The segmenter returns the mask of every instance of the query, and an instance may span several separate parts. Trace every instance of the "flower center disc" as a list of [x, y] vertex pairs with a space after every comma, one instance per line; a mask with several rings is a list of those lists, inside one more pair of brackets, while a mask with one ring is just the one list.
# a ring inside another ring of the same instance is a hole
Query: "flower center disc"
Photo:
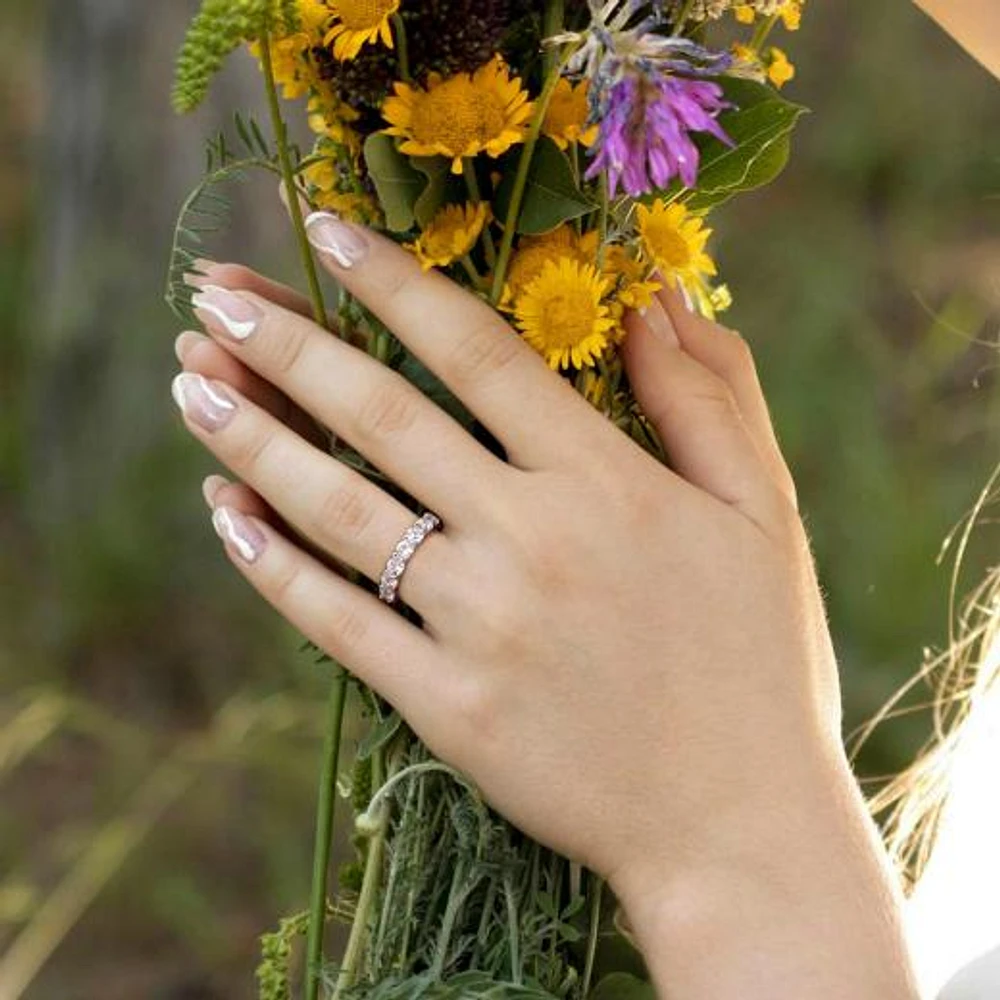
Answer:
[[429, 92], [413, 111], [413, 135], [420, 142], [438, 145], [458, 155], [471, 145], [482, 145], [498, 137], [504, 129], [505, 115], [494, 94], [475, 89], [465, 81], [455, 79]]
[[551, 292], [544, 300], [543, 325], [545, 340], [552, 347], [560, 347], [569, 348], [577, 345], [594, 332], [594, 326], [599, 314], [588, 288], [566, 288]]

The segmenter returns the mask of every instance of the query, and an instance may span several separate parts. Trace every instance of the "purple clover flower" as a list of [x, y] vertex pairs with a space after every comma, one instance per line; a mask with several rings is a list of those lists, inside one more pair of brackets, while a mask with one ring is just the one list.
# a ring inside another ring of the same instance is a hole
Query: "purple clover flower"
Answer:
[[601, 127], [594, 160], [587, 173], [588, 180], [606, 170], [611, 194], [615, 195], [620, 184], [631, 197], [639, 197], [655, 189], [666, 188], [676, 176], [689, 188], [696, 185], [700, 164], [700, 155], [691, 133], [708, 133], [730, 146], [734, 144], [717, 121], [718, 114], [730, 106], [724, 99], [721, 87], [713, 82], [660, 73], [646, 73], [631, 67], [609, 86], [602, 98]]

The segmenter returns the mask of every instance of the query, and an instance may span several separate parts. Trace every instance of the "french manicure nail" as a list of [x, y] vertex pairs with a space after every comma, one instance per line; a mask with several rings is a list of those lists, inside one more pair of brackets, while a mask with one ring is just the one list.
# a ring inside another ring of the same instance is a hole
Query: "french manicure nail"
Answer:
[[208, 506], [214, 509], [215, 505], [215, 499], [221, 489], [231, 484], [230, 481], [220, 475], [210, 475], [204, 481], [202, 487], [202, 494]]
[[674, 325], [662, 303], [655, 296], [650, 305], [640, 311], [640, 314], [647, 324], [654, 335], [672, 347], [677, 348], [680, 344]]
[[207, 313], [217, 321], [231, 338], [239, 342], [244, 342], [254, 333], [263, 315], [262, 310], [253, 303], [240, 295], [216, 285], [206, 285], [192, 297], [192, 304], [196, 309]]
[[326, 212], [315, 212], [307, 218], [305, 224], [310, 243], [318, 250], [331, 255], [342, 268], [350, 269], [363, 260], [368, 251], [368, 243], [360, 229], [342, 221], [334, 215]]
[[193, 332], [185, 332], [176, 337], [174, 348], [177, 359], [183, 364], [187, 353], [199, 342], [203, 339], [200, 335]]
[[207, 431], [214, 432], [226, 426], [236, 414], [236, 404], [230, 395], [217, 383], [211, 383], [202, 376], [189, 373], [183, 373], [175, 378], [172, 387], [173, 398], [184, 414], [193, 422]]
[[233, 548], [244, 562], [252, 564], [263, 554], [267, 543], [266, 536], [249, 518], [232, 508], [220, 507], [214, 511], [212, 518], [213, 525], [218, 535]]

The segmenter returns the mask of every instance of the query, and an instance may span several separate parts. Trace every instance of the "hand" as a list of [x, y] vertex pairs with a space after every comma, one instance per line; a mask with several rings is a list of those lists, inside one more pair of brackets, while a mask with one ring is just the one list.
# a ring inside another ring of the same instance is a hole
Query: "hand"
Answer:
[[[840, 742], [837, 672], [805, 534], [747, 347], [738, 336], [690, 315], [674, 295], [663, 295], [643, 317], [632, 315], [625, 359], [637, 397], [665, 445], [673, 467], [667, 470], [593, 410], [486, 305], [375, 233], [320, 216], [309, 233], [329, 269], [459, 396], [506, 448], [503, 463], [400, 377], [267, 295], [214, 289], [199, 300], [198, 316], [235, 366], [227, 386], [221, 368], [182, 375], [174, 390], [193, 433], [253, 491], [210, 497], [231, 558], [252, 584], [289, 620], [398, 708], [434, 752], [469, 775], [495, 807], [532, 836], [607, 876], [651, 948], [672, 931], [675, 903], [692, 883], [713, 887], [718, 880], [808, 869], [817, 888], [825, 883], [800, 841], [814, 833], [837, 880], [864, 873], [853, 899], [886, 893]], [[251, 505], [264, 502], [317, 549], [377, 581], [388, 554], [417, 514], [301, 437], [261, 395], [270, 385], [344, 439], [445, 521], [413, 557], [400, 596], [424, 618], [421, 630], [312, 556]], [[698, 972], [678, 984], [675, 962], [657, 978], [681, 997]], [[891, 914], [876, 906], [879, 928], [872, 941], [894, 941]], [[801, 922], [800, 907], [790, 905], [776, 923]], [[213, 286], [227, 284], [225, 270], [207, 275]]]

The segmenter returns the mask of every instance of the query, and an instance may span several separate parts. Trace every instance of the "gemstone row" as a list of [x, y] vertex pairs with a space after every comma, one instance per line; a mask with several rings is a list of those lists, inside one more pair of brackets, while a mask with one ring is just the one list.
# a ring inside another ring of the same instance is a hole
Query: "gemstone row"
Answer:
[[427, 537], [442, 526], [440, 519], [432, 513], [426, 513], [406, 532], [389, 559], [381, 578], [379, 592], [380, 599], [389, 604], [396, 602], [402, 577], [410, 560]]

